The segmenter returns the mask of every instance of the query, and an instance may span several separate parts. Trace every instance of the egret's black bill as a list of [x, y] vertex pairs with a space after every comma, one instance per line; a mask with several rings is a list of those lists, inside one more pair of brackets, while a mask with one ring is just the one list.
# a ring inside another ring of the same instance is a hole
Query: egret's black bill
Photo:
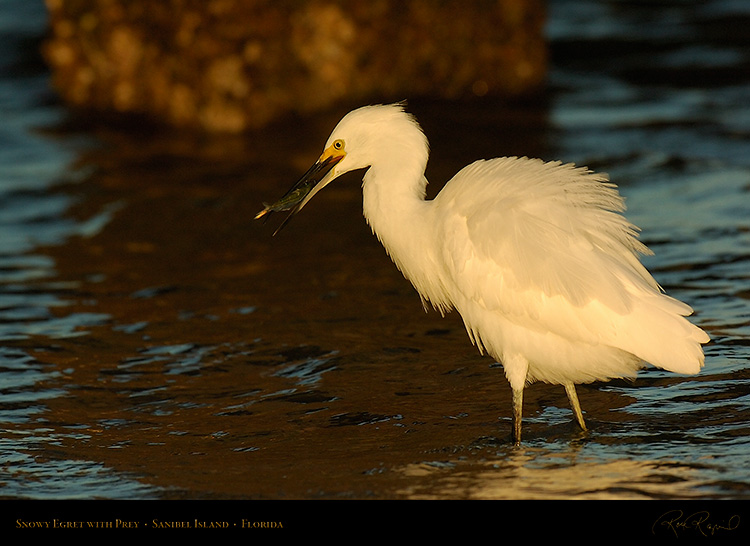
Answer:
[[264, 208], [255, 216], [255, 220], [265, 216], [267, 220], [271, 212], [291, 211], [275, 231], [274, 235], [280, 231], [296, 213], [300, 211], [307, 202], [316, 192], [327, 184], [330, 180], [327, 176], [333, 168], [344, 157], [328, 155], [321, 158], [277, 201], [271, 204], [264, 203]]

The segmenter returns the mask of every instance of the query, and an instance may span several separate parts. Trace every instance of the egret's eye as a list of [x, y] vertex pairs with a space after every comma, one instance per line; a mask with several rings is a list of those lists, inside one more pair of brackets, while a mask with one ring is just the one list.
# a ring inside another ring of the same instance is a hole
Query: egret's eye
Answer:
[[337, 140], [333, 142], [333, 148], [336, 150], [340, 151], [344, 149], [344, 141], [342, 140]]

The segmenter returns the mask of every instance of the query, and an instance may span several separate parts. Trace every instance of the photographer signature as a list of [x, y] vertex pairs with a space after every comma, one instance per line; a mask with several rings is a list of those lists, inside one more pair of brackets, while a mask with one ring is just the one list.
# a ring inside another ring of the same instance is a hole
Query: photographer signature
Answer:
[[731, 531], [735, 530], [739, 527], [740, 519], [740, 515], [733, 515], [726, 520], [716, 521], [710, 521], [711, 517], [709, 511], [698, 511], [685, 515], [682, 510], [672, 510], [663, 514], [656, 520], [652, 526], [652, 534], [657, 534], [661, 532], [673, 533], [676, 537], [680, 537], [680, 532], [697, 532], [704, 536], [711, 536], [724, 531]]

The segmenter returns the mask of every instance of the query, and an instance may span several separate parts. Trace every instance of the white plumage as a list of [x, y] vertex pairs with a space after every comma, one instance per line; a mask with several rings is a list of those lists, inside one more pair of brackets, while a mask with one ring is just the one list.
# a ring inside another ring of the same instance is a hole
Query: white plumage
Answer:
[[650, 252], [637, 238], [638, 230], [623, 217], [624, 201], [606, 177], [572, 165], [513, 157], [473, 162], [448, 182], [433, 201], [425, 200], [428, 143], [416, 120], [398, 104], [363, 107], [346, 115], [332, 132], [321, 158], [282, 200], [258, 213], [292, 209], [290, 216], [299, 211], [314, 193], [345, 172], [366, 167], [363, 183], [363, 212], [369, 224], [403, 275], [410, 280], [424, 301], [444, 313], [455, 308], [462, 317], [471, 341], [502, 364], [514, 394], [514, 440], [520, 443], [522, 394], [526, 384], [538, 381], [564, 385], [580, 427], [586, 429], [573, 384], [633, 376], [645, 362], [676, 373], [696, 374], [705, 362], [701, 344], [710, 341], [706, 333], [683, 318], [693, 312], [687, 305], [666, 295], [641, 263], [638, 255]]

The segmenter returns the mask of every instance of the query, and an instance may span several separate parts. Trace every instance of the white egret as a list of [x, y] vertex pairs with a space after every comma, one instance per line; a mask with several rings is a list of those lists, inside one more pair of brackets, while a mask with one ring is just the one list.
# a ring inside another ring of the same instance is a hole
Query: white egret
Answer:
[[460, 313], [472, 343], [502, 364], [513, 393], [513, 440], [521, 441], [523, 388], [536, 380], [564, 386], [579, 427], [586, 428], [574, 384], [634, 376], [646, 363], [677, 373], [696, 374], [705, 363], [701, 344], [709, 341], [707, 334], [684, 318], [693, 312], [689, 306], [666, 295], [642, 264], [638, 255], [651, 252], [637, 239], [637, 229], [623, 217], [624, 201], [606, 176], [570, 164], [515, 157], [476, 161], [458, 172], [432, 200], [425, 200], [428, 142], [416, 120], [399, 104], [362, 107], [347, 114], [333, 130], [318, 161], [283, 198], [258, 213], [257, 219], [271, 212], [291, 210], [279, 230], [313, 195], [343, 173], [366, 168], [363, 181], [363, 215], [398, 268], [417, 290], [423, 301], [443, 313], [455, 308]]

